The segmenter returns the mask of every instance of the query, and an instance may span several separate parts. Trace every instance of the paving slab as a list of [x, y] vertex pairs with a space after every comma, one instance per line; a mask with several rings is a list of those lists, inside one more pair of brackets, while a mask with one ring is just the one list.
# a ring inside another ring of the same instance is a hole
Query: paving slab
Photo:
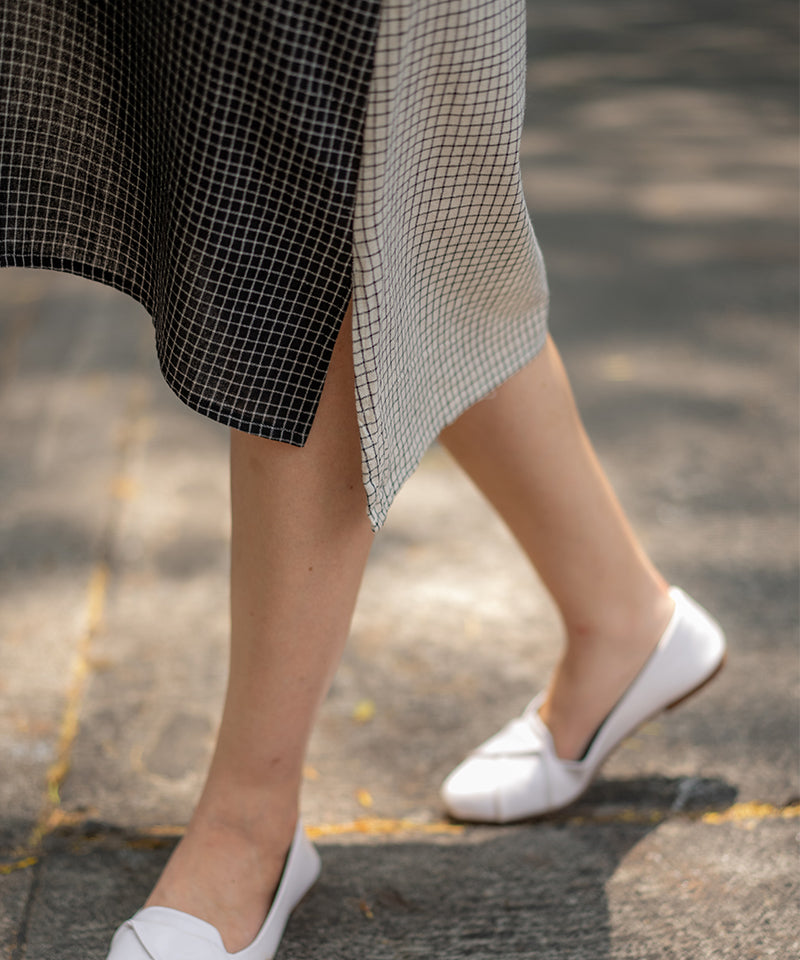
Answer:
[[95, 286], [14, 271], [2, 278], [4, 299], [0, 330], [7, 365], [2, 390], [2, 469], [0, 473], [0, 580], [4, 602], [0, 605], [3, 669], [0, 679], [0, 766], [14, 771], [14, 777], [0, 777], [0, 808], [17, 824], [38, 810], [48, 770], [58, 759], [62, 720], [68, 702], [73, 661], [86, 636], [91, 585], [107, 550], [114, 503], [114, 483], [121, 441], [117, 431], [136, 384], [131, 380], [141, 342], [142, 324], [128, 323], [126, 315], [140, 317], [136, 306]]
[[[781, 820], [762, 825], [756, 833], [728, 824], [707, 828], [701, 848], [696, 845], [697, 823], [684, 818], [659, 825], [544, 823], [537, 827], [478, 828], [455, 838], [322, 842], [323, 877], [294, 914], [283, 943], [281, 956], [303, 958], [402, 960], [425, 957], [523, 960], [530, 957], [632, 960], [710, 960], [721, 956], [753, 960], [794, 956], [799, 943], [796, 921], [798, 881], [790, 839], [797, 825]], [[38, 871], [30, 909], [26, 957], [32, 960], [72, 960], [76, 957], [101, 957], [116, 916], [133, 911], [164, 864], [170, 845], [155, 851], [106, 833], [99, 844], [90, 838], [53, 838], [49, 855]]]
[[[445, 820], [436, 791], [442, 778], [465, 753], [503, 723], [544, 683], [559, 653], [560, 627], [552, 605], [509, 534], [441, 449], [434, 447], [401, 493], [372, 552], [343, 663], [321, 713], [308, 756], [302, 813], [323, 854], [323, 877], [294, 916], [279, 956], [296, 960], [489, 957], [505, 960], [757, 960], [798, 955], [798, 450], [795, 5], [776, 0], [760, 4], [605, 0], [539, 0], [529, 4], [529, 100], [522, 154], [524, 185], [551, 278], [553, 327], [591, 436], [633, 523], [661, 569], [720, 616], [730, 637], [729, 665], [703, 695], [644, 727], [618, 749], [585, 795], [567, 811], [511, 828], [465, 828]], [[189, 816], [212, 748], [225, 684], [228, 545], [227, 431], [180, 406], [157, 372], [149, 318], [132, 300], [95, 284], [44, 272], [6, 270], [0, 281], [0, 960], [102, 960], [113, 928], [141, 904]]]
[[31, 898], [36, 879], [33, 869], [21, 870], [6, 876], [0, 875], [0, 959], [11, 960], [20, 953], [20, 949], [25, 943]]

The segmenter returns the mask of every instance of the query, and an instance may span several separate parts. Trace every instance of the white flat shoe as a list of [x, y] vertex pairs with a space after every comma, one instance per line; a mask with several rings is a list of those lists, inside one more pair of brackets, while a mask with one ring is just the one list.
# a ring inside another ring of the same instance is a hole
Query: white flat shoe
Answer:
[[681, 590], [673, 586], [669, 591], [676, 604], [673, 616], [649, 659], [596, 732], [584, 757], [575, 761], [558, 758], [550, 732], [537, 711], [546, 698], [544, 690], [533, 699], [524, 712], [467, 757], [445, 780], [440, 794], [449, 813], [456, 818], [467, 821], [503, 823], [543, 814], [565, 807], [585, 791], [601, 764], [618, 744], [654, 715], [679, 703], [710, 681], [722, 668], [727, 653], [723, 631], [711, 616]]
[[295, 833], [272, 905], [261, 929], [252, 943], [244, 949], [231, 954], [226, 951], [221, 936], [214, 926], [189, 914], [169, 908], [156, 906], [142, 909], [116, 931], [107, 960], [234, 960], [273, 960], [290, 914], [316, 880], [320, 870], [320, 857], [298, 822]]

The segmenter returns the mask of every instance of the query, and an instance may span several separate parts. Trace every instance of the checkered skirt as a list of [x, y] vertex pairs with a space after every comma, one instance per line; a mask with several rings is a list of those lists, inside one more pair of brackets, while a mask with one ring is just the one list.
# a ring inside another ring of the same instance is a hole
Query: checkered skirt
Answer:
[[518, 156], [525, 87], [525, 2], [512, 0], [0, 0], [0, 75], [3, 129], [0, 133], [0, 265], [60, 269], [109, 284], [140, 300], [152, 318], [163, 377], [181, 400], [202, 414], [249, 433], [302, 446], [311, 427], [342, 316], [353, 299], [356, 400], [369, 514], [377, 530], [395, 494], [443, 426], [525, 364], [542, 346], [546, 332], [547, 288], [544, 270], [522, 196]]

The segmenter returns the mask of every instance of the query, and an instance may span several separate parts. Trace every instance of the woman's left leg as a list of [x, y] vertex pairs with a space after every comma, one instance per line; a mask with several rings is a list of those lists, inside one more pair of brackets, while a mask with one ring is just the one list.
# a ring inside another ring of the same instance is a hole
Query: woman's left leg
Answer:
[[555, 344], [549, 341], [538, 356], [492, 395], [472, 407], [442, 433], [442, 441], [501, 514], [533, 562], [561, 612], [566, 632], [566, 646], [545, 692], [534, 699], [523, 714], [471, 754], [445, 781], [442, 797], [451, 813], [466, 819], [503, 823], [563, 808], [579, 796], [610, 751], [648, 718], [686, 698], [715, 675], [725, 661], [725, 637], [713, 618], [680, 590], [670, 590], [635, 538], [583, 430]]
[[670, 618], [673, 606], [666, 584], [647, 557], [623, 513], [585, 433], [556, 346], [550, 339], [531, 363], [441, 432], [440, 440], [501, 515], [533, 563], [561, 613], [566, 633], [565, 649], [550, 682], [547, 699], [539, 713], [551, 731], [559, 757], [577, 760], [594, 732], [648, 658]]

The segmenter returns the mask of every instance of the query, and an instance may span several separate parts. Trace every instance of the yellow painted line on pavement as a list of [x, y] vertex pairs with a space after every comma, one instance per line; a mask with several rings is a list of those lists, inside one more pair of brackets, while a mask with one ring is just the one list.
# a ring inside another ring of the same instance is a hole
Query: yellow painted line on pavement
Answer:
[[[365, 817], [343, 822], [311, 824], [305, 825], [305, 831], [311, 840], [329, 836], [356, 835], [386, 835], [414, 833], [421, 834], [441, 834], [460, 835], [465, 831], [466, 825], [444, 821], [426, 822], [405, 818], [389, 818]], [[160, 824], [144, 829], [129, 843], [150, 842], [178, 837], [186, 831], [184, 826], [168, 824]]]
[[720, 812], [708, 812], [703, 814], [700, 819], [705, 823], [716, 824], [732, 822], [737, 823], [759, 821], [770, 819], [787, 819], [800, 817], [800, 802], [793, 803], [783, 807], [777, 807], [771, 804], [755, 801], [751, 801], [738, 804], [734, 804]]
[[[757, 823], [768, 820], [800, 818], [800, 801], [781, 807], [758, 801], [750, 801], [732, 805], [723, 811], [708, 811], [695, 815], [685, 812], [671, 812], [667, 810], [639, 810], [629, 808], [612, 814], [569, 818], [566, 824], [579, 825], [625, 823], [655, 824], [668, 820], [691, 820], [713, 826], [731, 822], [751, 830]], [[385, 836], [418, 835], [462, 835], [470, 825], [445, 821], [423, 822], [405, 818], [361, 818], [344, 822], [311, 824], [304, 827], [310, 840], [349, 835]], [[0, 864], [0, 876], [32, 867], [40, 860], [35, 852], [44, 836], [65, 822], [77, 828], [82, 821], [80, 815], [68, 814], [52, 808], [36, 829], [26, 851], [18, 851], [16, 860]], [[162, 824], [146, 828], [124, 841], [125, 846], [139, 848], [156, 848], [184, 834], [185, 826]], [[102, 831], [86, 841], [92, 844], [103, 843]]]
[[[677, 819], [683, 814], [671, 811], [667, 808], [627, 808], [621, 810], [617, 810], [607, 813], [600, 813], [580, 815], [569, 817], [564, 821], [569, 825], [581, 825], [627, 823], [656, 824], [668, 819]], [[552, 822], [564, 822], [554, 818]]]
[[15, 871], [26, 869], [35, 865], [38, 861], [38, 857], [33, 856], [29, 856], [7, 864], [0, 864], [0, 875], [8, 875]]
[[760, 801], [749, 801], [732, 805], [720, 811], [699, 811], [695, 812], [682, 810], [628, 808], [604, 814], [600, 813], [573, 817], [567, 820], [568, 824], [580, 825], [598, 823], [606, 824], [621, 823], [657, 823], [667, 820], [692, 820], [711, 825], [734, 823], [746, 826], [770, 819], [787, 819], [800, 817], [800, 802], [791, 803], [783, 807]]
[[304, 829], [311, 840], [323, 837], [360, 834], [365, 835], [393, 835], [409, 833], [436, 834], [463, 834], [466, 825], [441, 821], [425, 823], [408, 819], [360, 818], [348, 822], [310, 825]]

